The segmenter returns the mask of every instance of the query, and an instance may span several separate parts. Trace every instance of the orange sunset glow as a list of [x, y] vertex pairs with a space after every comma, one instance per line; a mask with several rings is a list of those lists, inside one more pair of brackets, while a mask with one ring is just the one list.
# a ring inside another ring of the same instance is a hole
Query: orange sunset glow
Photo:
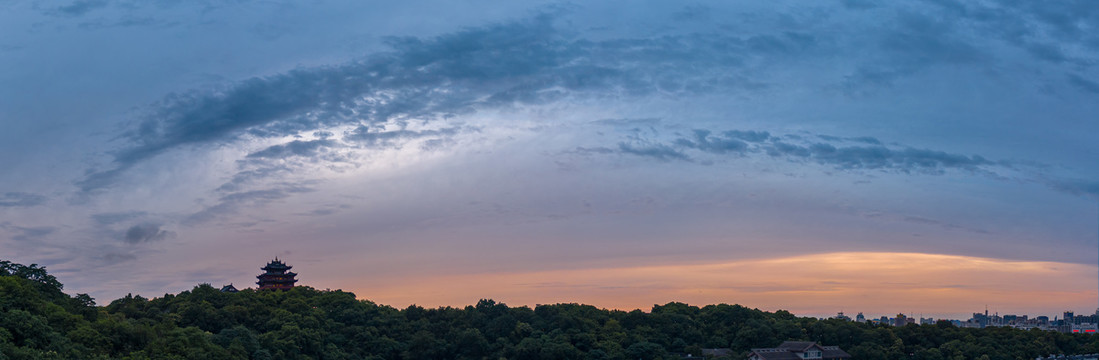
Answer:
[[1001, 313], [1054, 313], [1069, 305], [1084, 309], [1094, 306], [1096, 295], [1093, 282], [1097, 266], [1054, 262], [1019, 261], [950, 255], [886, 252], [841, 252], [766, 259], [699, 264], [664, 265], [486, 274], [469, 274], [405, 279], [356, 291], [358, 295], [379, 303], [402, 307], [412, 304], [428, 307], [443, 306], [462, 306], [474, 303], [480, 298], [489, 298], [515, 306], [569, 302], [575, 302], [616, 309], [649, 309], [652, 305], [676, 301], [694, 304], [736, 303], [768, 310], [785, 309], [798, 314], [824, 316], [840, 311], [880, 314], [911, 313], [915, 315], [961, 317], [966, 310], [981, 311], [987, 305]]

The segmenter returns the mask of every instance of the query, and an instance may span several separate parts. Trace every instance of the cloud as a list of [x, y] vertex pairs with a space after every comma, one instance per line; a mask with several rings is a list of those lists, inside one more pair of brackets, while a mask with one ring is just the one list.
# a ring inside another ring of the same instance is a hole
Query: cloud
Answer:
[[[769, 89], [769, 68], [782, 69], [784, 61], [805, 61], [804, 55], [834, 54], [849, 43], [815, 31], [763, 30], [741, 33], [694, 32], [689, 34], [589, 39], [558, 28], [556, 15], [543, 15], [521, 20], [473, 27], [433, 37], [388, 37], [388, 50], [348, 62], [326, 66], [301, 67], [285, 72], [242, 80], [213, 90], [197, 90], [171, 95], [148, 107], [121, 136], [123, 146], [111, 153], [113, 163], [90, 171], [76, 183], [85, 194], [110, 187], [133, 167], [166, 152], [203, 146], [263, 144], [271, 146], [247, 149], [236, 172], [218, 190], [219, 201], [187, 217], [184, 223], [195, 224], [237, 212], [242, 206], [259, 205], [298, 193], [259, 180], [301, 174], [304, 167], [361, 160], [334, 156], [344, 149], [369, 150], [399, 147], [406, 141], [421, 140], [424, 149], [438, 148], [449, 139], [473, 128], [452, 125], [451, 119], [479, 112], [585, 99], [614, 101], [647, 96], [684, 98], [719, 95], [746, 89]], [[700, 161], [713, 156], [767, 156], [795, 163], [815, 163], [847, 171], [867, 170], [937, 174], [948, 170], [987, 171], [1007, 168], [982, 157], [884, 143], [873, 137], [820, 137], [821, 141], [796, 139], [764, 131], [696, 129], [670, 141], [614, 141], [594, 146], [572, 146], [577, 154], [611, 153], [668, 161]], [[982, 45], [972, 41], [969, 26], [938, 16], [937, 12], [905, 11], [887, 13], [895, 25], [865, 36], [871, 49], [853, 61], [848, 86], [884, 84], [933, 66], [969, 65], [991, 59]], [[656, 127], [661, 119], [609, 119], [601, 124], [625, 127]], [[1078, 76], [1071, 79], [1084, 89], [1093, 84]], [[956, 10], [955, 16], [973, 16], [964, 10]]]
[[39, 239], [55, 232], [59, 228], [51, 226], [29, 227], [13, 226], [5, 225], [4, 228], [11, 229], [19, 232], [19, 234], [13, 236], [12, 239], [18, 241], [26, 241]]
[[[868, 88], [891, 85], [898, 79], [933, 67], [985, 63], [993, 66], [1016, 59], [995, 53], [1000, 45], [1012, 46], [1039, 61], [1059, 65], [1073, 65], [1074, 70], [1092, 68], [1096, 64], [1095, 51], [1099, 49], [1099, 38], [1090, 30], [1099, 27], [1099, 13], [1089, 1], [1069, 1], [1047, 4], [1008, 0], [999, 0], [983, 2], [966, 2], [927, 0], [921, 2], [931, 7], [911, 7], [899, 11], [892, 9], [872, 10], [889, 23], [876, 30], [881, 35], [869, 35], [879, 41], [868, 56], [871, 61], [855, 61], [856, 70], [848, 74], [844, 87], [848, 93], [862, 93]], [[1090, 92], [1095, 92], [1086, 80], [1068, 70], [1069, 84]], [[844, 1], [850, 8], [867, 9], [862, 1]]]
[[842, 137], [827, 135], [815, 135], [819, 138], [827, 141], [836, 142], [840, 142], [847, 141], [863, 143], [875, 145], [882, 145], [882, 142], [876, 138], [872, 137], [865, 136], [857, 137]]
[[975, 63], [988, 57], [985, 51], [970, 43], [955, 23], [944, 18], [910, 11], [901, 11], [890, 17], [891, 26], [881, 29], [880, 35], [876, 35], [877, 46], [867, 62], [858, 62], [857, 70], [847, 76], [844, 86], [849, 93], [863, 92], [868, 88], [892, 85], [895, 80], [935, 66]]
[[906, 222], [924, 225], [928, 225], [937, 226], [949, 230], [962, 230], [979, 234], [991, 234], [991, 232], [984, 229], [964, 226], [952, 223], [916, 216], [906, 216], [900, 219]]
[[1055, 180], [1050, 182], [1050, 186], [1058, 190], [1075, 195], [1088, 197], [1094, 199], [1099, 199], [1099, 181], [1071, 180]]
[[98, 19], [90, 21], [81, 22], [78, 27], [85, 30], [94, 30], [116, 28], [143, 27], [170, 27], [179, 25], [179, 23], [171, 21], [148, 17], [124, 16], [114, 20], [108, 21], [104, 19]]
[[[993, 166], [1006, 167], [1006, 162], [993, 162], [977, 155], [970, 156], [933, 150], [908, 147], [889, 147], [881, 144], [880, 140], [870, 137], [841, 137], [822, 135], [813, 136], [826, 141], [795, 144], [788, 141], [802, 139], [798, 136], [772, 136], [770, 132], [731, 130], [714, 135], [713, 131], [702, 129], [694, 129], [691, 137], [679, 138], [667, 142], [654, 139], [640, 139], [635, 133], [628, 136], [632, 142], [644, 144], [639, 145], [623, 142], [619, 143], [617, 152], [654, 158], [662, 161], [673, 160], [694, 161], [684, 150], [695, 150], [714, 155], [743, 155], [761, 152], [773, 157], [796, 162], [811, 161], [843, 170], [889, 170], [902, 172], [939, 173], [949, 169], [974, 171]], [[606, 147], [577, 147], [575, 153], [609, 153]], [[848, 142], [864, 143], [870, 145], [847, 145]]]
[[743, 153], [748, 150], [749, 146], [746, 142], [740, 140], [740, 138], [746, 138], [750, 141], [756, 142], [764, 140], [770, 135], [763, 133], [734, 131], [725, 133], [720, 136], [711, 136], [711, 132], [707, 130], [694, 130], [694, 135], [693, 139], [682, 138], [675, 141], [676, 144], [684, 147], [696, 149], [711, 153], [719, 154], [734, 153]]
[[138, 258], [135, 254], [125, 253], [108, 253], [102, 256], [102, 258], [105, 261], [109, 263], [120, 263], [135, 260]]
[[[757, 73], [749, 69], [774, 65], [775, 61], [759, 60], [768, 57], [793, 58], [814, 44], [811, 36], [786, 32], [770, 35], [735, 36], [718, 34], [697, 34], [635, 39], [631, 38], [596, 41], [576, 38], [554, 27], [554, 15], [541, 15], [525, 20], [472, 28], [431, 38], [396, 37], [387, 40], [392, 50], [345, 64], [294, 69], [285, 73], [248, 79], [214, 91], [194, 91], [171, 95], [151, 107], [123, 137], [130, 144], [112, 153], [114, 162], [106, 169], [93, 169], [76, 183], [84, 193], [109, 187], [132, 166], [170, 150], [212, 143], [229, 143], [248, 136], [265, 138], [289, 136], [346, 125], [362, 126], [348, 135], [370, 144], [385, 144], [387, 139], [431, 135], [401, 130], [394, 132], [373, 132], [378, 125], [403, 127], [408, 121], [426, 122], [442, 118], [473, 113], [483, 109], [542, 104], [581, 94], [598, 97], [640, 96], [650, 94], [707, 94], [764, 86], [750, 77]], [[290, 155], [294, 149], [277, 148], [270, 151]]]
[[563, 152], [569, 154], [578, 154], [582, 155], [599, 154], [611, 154], [616, 153], [617, 150], [606, 147], [584, 147], [580, 146], [568, 151]]
[[259, 206], [283, 199], [295, 194], [311, 192], [315, 190], [305, 184], [284, 184], [280, 186], [265, 189], [236, 192], [222, 196], [217, 203], [192, 214], [183, 219], [182, 224], [191, 226], [209, 222], [236, 213], [241, 206]]
[[1078, 88], [1085, 91], [1095, 94], [1099, 94], [1099, 83], [1091, 80], [1086, 79], [1078, 75], [1074, 74], [1069, 74], [1068, 77], [1069, 83]]
[[622, 153], [657, 159], [662, 161], [677, 160], [691, 161], [689, 157], [683, 153], [669, 146], [661, 144], [655, 144], [635, 145], [623, 142], [618, 144], [618, 150]]
[[350, 209], [352, 206], [345, 204], [329, 204], [324, 207], [301, 213], [296, 213], [293, 215], [302, 216], [325, 216], [335, 214], [341, 210]]
[[106, 7], [108, 5], [108, 1], [104, 0], [77, 0], [67, 5], [54, 8], [47, 11], [47, 14], [54, 15], [75, 17], [84, 15], [94, 10]]
[[91, 215], [92, 220], [97, 224], [107, 226], [145, 216], [148, 214], [143, 211], [132, 211], [130, 212], [121, 212], [99, 213]]
[[325, 148], [332, 147], [336, 145], [334, 141], [326, 139], [320, 139], [318, 140], [304, 141], [296, 140], [280, 145], [274, 145], [259, 151], [248, 154], [245, 158], [279, 159], [293, 156], [306, 157], [312, 157]]
[[896, 150], [883, 146], [851, 146], [839, 147], [825, 143], [816, 143], [805, 147], [793, 147], [797, 155], [808, 153], [809, 158], [821, 164], [833, 165], [840, 169], [892, 169], [904, 172], [940, 172], [945, 169], [953, 169], [976, 170], [981, 166], [994, 164], [980, 156], [969, 156], [925, 149], [905, 148]]
[[843, 5], [848, 8], [852, 9], [861, 10], [870, 9], [879, 6], [879, 4], [873, 1], [867, 0], [842, 0]]
[[360, 126], [346, 135], [343, 139], [360, 143], [369, 147], [388, 146], [392, 146], [395, 142], [430, 137], [448, 137], [453, 136], [458, 133], [461, 129], [457, 127], [452, 127], [435, 130], [400, 130], [384, 131], [372, 129], [366, 126]]
[[1082, 57], [1088, 51], [1074, 51], [1067, 53], [1064, 49], [1099, 49], [1099, 43], [1091, 30], [1099, 25], [1099, 14], [1092, 3], [1085, 1], [1067, 1], [1047, 4], [1022, 1], [1002, 0], [986, 2], [957, 2], [936, 0], [927, 2], [941, 10], [943, 18], [948, 19], [951, 23], [966, 24], [983, 37], [999, 40], [1023, 50], [1039, 60], [1054, 63], [1068, 63], [1091, 67], [1095, 62]]
[[232, 178], [215, 190], [222, 192], [236, 192], [241, 191], [244, 186], [258, 179], [273, 177], [277, 175], [283, 175], [291, 173], [293, 170], [290, 166], [283, 164], [262, 164], [265, 166], [260, 166], [252, 169], [242, 170], [234, 174]]
[[160, 229], [162, 225], [150, 223], [141, 224], [135, 225], [126, 230], [122, 238], [125, 243], [132, 244], [136, 244], [159, 241], [169, 238], [174, 237], [176, 233]]
[[[672, 140], [660, 140], [659, 132], [648, 138], [642, 138], [634, 131], [625, 136], [630, 141], [618, 143], [617, 149], [601, 146], [588, 147], [579, 146], [563, 154], [595, 155], [625, 154], [651, 158], [662, 161], [680, 160], [690, 162], [700, 161], [704, 164], [711, 164], [710, 159], [692, 157], [687, 151], [692, 150], [711, 155], [724, 156], [730, 155], [743, 156], [758, 153], [765, 154], [771, 158], [795, 163], [812, 162], [843, 171], [858, 171], [867, 170], [938, 175], [950, 170], [958, 170], [976, 173], [998, 179], [1005, 178], [998, 173], [1014, 171], [1021, 167], [1041, 168], [1045, 165], [990, 160], [980, 155], [966, 155], [937, 150], [917, 148], [895, 144], [888, 146], [875, 137], [857, 136], [850, 137], [810, 134], [803, 136], [790, 134], [774, 135], [767, 131], [751, 131], [733, 130], [720, 132], [717, 136], [712, 130], [694, 129], [691, 137], [683, 137]], [[1050, 188], [1068, 194], [1099, 199], [1099, 182], [1092, 181], [1057, 179], [1042, 175], [1019, 178], [1044, 183]], [[963, 227], [946, 223], [939, 223], [942, 227], [958, 229]], [[983, 234], [986, 230], [963, 228]], [[920, 222], [915, 217], [905, 221]], [[611, 126], [615, 124], [594, 123], [598, 125]], [[822, 141], [811, 141], [814, 137]]]
[[41, 205], [46, 202], [47, 198], [41, 195], [22, 192], [8, 192], [0, 195], [0, 207], [29, 207]]
[[686, 21], [690, 22], [699, 21], [708, 21], [714, 10], [704, 5], [694, 4], [685, 6], [680, 10], [673, 13], [672, 18], [678, 21]]
[[604, 119], [593, 121], [593, 124], [614, 126], [619, 127], [633, 127], [642, 126], [651, 127], [660, 124], [661, 120], [660, 118], [619, 118], [615, 119]]
[[766, 153], [771, 156], [776, 157], [780, 157], [782, 156], [796, 158], [807, 158], [811, 156], [811, 152], [807, 148], [800, 146], [780, 141], [776, 141], [766, 148]]

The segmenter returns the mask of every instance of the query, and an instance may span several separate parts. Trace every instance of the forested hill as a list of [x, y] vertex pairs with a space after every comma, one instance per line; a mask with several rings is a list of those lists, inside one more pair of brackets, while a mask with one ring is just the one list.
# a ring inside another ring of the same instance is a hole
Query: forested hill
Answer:
[[650, 312], [603, 310], [588, 305], [566, 304], [512, 307], [486, 300], [461, 308], [427, 309], [415, 306], [399, 309], [356, 299], [353, 293], [297, 287], [289, 291], [252, 291], [225, 294], [205, 283], [183, 293], [151, 299], [131, 295], [99, 307], [86, 295], [69, 296], [62, 292], [62, 285], [42, 268], [0, 261], [0, 359], [669, 359], [688, 352], [699, 356], [702, 348], [730, 347], [741, 354], [753, 347], [771, 347], [785, 340], [811, 340], [842, 347], [858, 359], [1028, 359], [1047, 354], [1099, 352], [1099, 336], [1016, 330], [1006, 328], [960, 329], [945, 323], [929, 326], [882, 327], [843, 321], [800, 318], [784, 311], [770, 313], [734, 305], [691, 306], [679, 303], [654, 306]]

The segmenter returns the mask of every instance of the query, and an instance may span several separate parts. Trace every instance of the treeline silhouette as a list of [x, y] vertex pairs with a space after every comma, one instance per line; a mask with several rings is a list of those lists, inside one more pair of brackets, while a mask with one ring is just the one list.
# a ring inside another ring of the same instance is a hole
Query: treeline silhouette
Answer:
[[841, 347], [858, 359], [1031, 359], [1050, 354], [1099, 352], [1099, 336], [1004, 328], [964, 329], [942, 322], [935, 325], [890, 327], [836, 320], [803, 319], [785, 311], [766, 312], [735, 305], [690, 306], [679, 302], [653, 306], [650, 312], [605, 310], [586, 305], [568, 304], [510, 307], [487, 299], [463, 308], [446, 307], [430, 309], [416, 306], [400, 309], [356, 299], [352, 292], [322, 291], [303, 286], [287, 291], [258, 291], [222, 292], [206, 283], [179, 294], [152, 299], [129, 295], [100, 307], [87, 295], [68, 296], [60, 283], [42, 267], [0, 261], [0, 359], [668, 359], [702, 355], [702, 348], [730, 348], [743, 355], [752, 347], [772, 347], [786, 340], [810, 340]]

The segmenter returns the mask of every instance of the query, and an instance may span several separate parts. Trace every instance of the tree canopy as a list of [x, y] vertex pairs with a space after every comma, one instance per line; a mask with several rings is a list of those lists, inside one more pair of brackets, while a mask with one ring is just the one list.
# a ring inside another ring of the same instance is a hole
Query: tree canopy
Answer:
[[0, 261], [0, 359], [547, 359], [668, 359], [690, 354], [700, 357], [702, 348], [731, 348], [743, 358], [750, 348], [775, 346], [786, 340], [808, 340], [841, 347], [858, 359], [1031, 359], [1048, 354], [1099, 353], [1099, 336], [1004, 328], [966, 329], [943, 322], [933, 325], [881, 326], [831, 319], [800, 318], [786, 311], [766, 312], [737, 305], [693, 306], [681, 303], [654, 305], [650, 312], [607, 310], [577, 303], [512, 307], [487, 299], [465, 307], [424, 308], [415, 305], [400, 309], [359, 299], [349, 291], [321, 291], [303, 285], [287, 291], [259, 291], [248, 289], [234, 293], [222, 292], [206, 283], [190, 290], [151, 299], [131, 294], [100, 307], [85, 294], [70, 296], [62, 292], [62, 285], [42, 267]]

